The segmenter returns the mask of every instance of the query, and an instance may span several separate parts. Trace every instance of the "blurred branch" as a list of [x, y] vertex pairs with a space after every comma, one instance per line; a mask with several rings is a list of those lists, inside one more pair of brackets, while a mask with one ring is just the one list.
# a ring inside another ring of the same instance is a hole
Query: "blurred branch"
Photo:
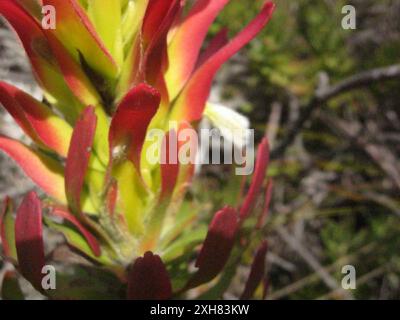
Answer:
[[[400, 189], [400, 168], [397, 162], [397, 157], [393, 154], [389, 148], [383, 145], [367, 140], [366, 134], [360, 135], [358, 130], [354, 130], [354, 125], [352, 125], [348, 122], [330, 114], [323, 112], [320, 115], [321, 120], [333, 130], [337, 131], [339, 134], [350, 141], [353, 141], [356, 146], [364, 151], [381, 169], [385, 173], [389, 179], [391, 179], [398, 189]], [[370, 133], [369, 136], [375, 136]]]
[[343, 296], [347, 299], [352, 299], [352, 296], [350, 292], [345, 291], [341, 288], [339, 284], [319, 262], [309, 250], [304, 246], [301, 243], [298, 239], [290, 235], [285, 227], [280, 227], [277, 231], [280, 237], [295, 251], [300, 255], [303, 259], [319, 276], [326, 285], [326, 286], [332, 290], [342, 290]]
[[[317, 273], [313, 273], [283, 288], [277, 290], [271, 293], [268, 297], [269, 300], [275, 300], [280, 299], [298, 291], [305, 287], [310, 285], [315, 282], [321, 279]], [[341, 270], [342, 266], [352, 263], [358, 259], [359, 259], [361, 255], [365, 255], [375, 251], [378, 249], [378, 244], [375, 242], [366, 245], [354, 253], [344, 256], [340, 258], [332, 264], [324, 268], [328, 273], [332, 272], [336, 272], [337, 270]]]
[[[360, 277], [357, 281], [357, 285], [359, 286], [363, 284], [367, 283], [371, 280], [386, 273], [392, 264], [393, 263], [388, 263], [376, 268]], [[339, 295], [341, 290], [333, 290], [327, 294], [322, 296], [316, 299], [319, 300], [336, 299], [338, 295]]]
[[278, 102], [274, 102], [272, 105], [272, 108], [267, 127], [267, 130], [266, 135], [268, 138], [269, 143], [271, 148], [274, 146], [279, 128], [279, 124], [281, 119], [282, 113], [282, 104]]
[[379, 204], [388, 208], [399, 217], [400, 217], [400, 210], [398, 205], [396, 201], [395, 201], [389, 197], [382, 193], [369, 192], [365, 192], [365, 196], [375, 202]]
[[280, 267], [288, 272], [293, 272], [297, 270], [296, 266], [292, 263], [284, 259], [276, 254], [272, 252], [269, 252], [267, 256], [267, 261]]
[[297, 135], [312, 116], [315, 110], [320, 106], [329, 100], [337, 96], [357, 88], [370, 85], [376, 82], [396, 79], [400, 79], [400, 64], [387, 67], [374, 69], [357, 74], [346, 79], [334, 86], [320, 85], [314, 96], [307, 105], [302, 107], [302, 113], [298, 119], [289, 130], [288, 134], [283, 139], [281, 143], [272, 151], [271, 156], [274, 158], [278, 158], [284, 154], [286, 150], [292, 143], [295, 139]]

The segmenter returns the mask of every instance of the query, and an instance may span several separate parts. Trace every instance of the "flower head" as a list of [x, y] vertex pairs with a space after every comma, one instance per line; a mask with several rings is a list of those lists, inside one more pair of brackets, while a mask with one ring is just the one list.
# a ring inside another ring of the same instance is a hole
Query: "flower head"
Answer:
[[[178, 144], [177, 153], [183, 145], [177, 138], [180, 131], [197, 125], [206, 110], [207, 102], [214, 76], [222, 65], [257, 35], [270, 19], [274, 6], [269, 2], [265, 3], [258, 15], [233, 40], [228, 40], [226, 30], [222, 31], [202, 50], [209, 27], [229, 0], [197, 0], [185, 15], [183, 0], [49, 0], [35, 1], [1, 0], [0, 12], [8, 21], [19, 37], [30, 61], [35, 78], [43, 91], [44, 99], [39, 101], [8, 83], [0, 82], [0, 101], [33, 143], [29, 145], [0, 135], [0, 148], [16, 161], [25, 172], [47, 195], [43, 202], [33, 193], [28, 194], [17, 211], [16, 222], [11, 215], [10, 201], [6, 201], [0, 224], [4, 254], [16, 263], [21, 273], [41, 292], [41, 268], [46, 263], [42, 235], [42, 222], [65, 235], [69, 245], [94, 262], [114, 272], [128, 287], [128, 296], [132, 298], [167, 298], [208, 282], [220, 274], [230, 256], [244, 222], [250, 216], [262, 187], [268, 161], [268, 146], [265, 140], [260, 144], [255, 173], [248, 195], [238, 209], [227, 207], [216, 213], [212, 220], [196, 263], [197, 271], [180, 285], [172, 283], [167, 269], [199, 243], [195, 241], [182, 245], [181, 231], [194, 220], [193, 214], [177, 218], [179, 206], [192, 179], [194, 168], [192, 164], [171, 163], [153, 164], [146, 157], [151, 145], [146, 137], [153, 128], [161, 129], [164, 134], [162, 145]], [[40, 5], [56, 9], [56, 29], [42, 27]], [[161, 148], [162, 157], [170, 157], [171, 148]], [[176, 128], [168, 128], [171, 121], [177, 122]], [[178, 253], [171, 254], [171, 247]]]

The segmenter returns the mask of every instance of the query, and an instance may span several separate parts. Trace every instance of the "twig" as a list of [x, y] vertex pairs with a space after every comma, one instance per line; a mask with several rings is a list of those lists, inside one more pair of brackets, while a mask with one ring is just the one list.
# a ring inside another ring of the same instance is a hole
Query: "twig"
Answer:
[[267, 256], [267, 261], [272, 264], [274, 264], [289, 272], [293, 272], [297, 270], [296, 266], [292, 263], [284, 259], [278, 255], [272, 252], [269, 252]]
[[302, 245], [296, 238], [292, 237], [284, 227], [279, 227], [277, 231], [281, 238], [294, 250], [300, 255], [303, 259], [319, 276], [327, 286], [329, 288], [332, 290], [342, 290], [344, 296], [348, 299], [353, 299], [350, 293], [343, 290], [337, 282], [326, 270], [318, 261], [309, 250]]
[[332, 115], [328, 114], [322, 112], [319, 116], [323, 122], [339, 133], [341, 135], [354, 142], [356, 146], [364, 151], [381, 169], [385, 173], [389, 179], [391, 179], [398, 189], [400, 189], [400, 168], [397, 163], [397, 158], [386, 146], [371, 142], [366, 139], [365, 135], [360, 135], [357, 131], [359, 130], [352, 130], [352, 126], [347, 122]]
[[276, 102], [272, 104], [272, 108], [268, 122], [266, 135], [268, 138], [269, 143], [271, 148], [275, 145], [276, 137], [279, 129], [279, 125], [282, 113], [282, 104], [278, 102]]
[[374, 69], [360, 73], [346, 79], [334, 86], [323, 86], [317, 90], [314, 96], [306, 106], [302, 107], [303, 112], [298, 119], [293, 125], [286, 136], [278, 146], [272, 151], [271, 156], [273, 158], [277, 158], [281, 156], [292, 143], [298, 133], [304, 126], [311, 117], [313, 113], [317, 108], [330, 99], [339, 95], [360, 87], [366, 86], [379, 81], [385, 81], [395, 79], [400, 79], [400, 64], [387, 67]]
[[[365, 274], [357, 280], [357, 284], [358, 286], [363, 284], [366, 283], [372, 279], [377, 277], [383, 274], [387, 271], [391, 264], [392, 263], [388, 263], [371, 271], [366, 274]], [[327, 294], [320, 297], [316, 300], [323, 300], [330, 299], [338, 297], [336, 296], [341, 292], [338, 290], [333, 290]]]
[[[301, 279], [286, 286], [271, 293], [268, 297], [269, 300], [276, 300], [287, 296], [302, 289], [302, 288], [315, 282], [320, 279], [319, 275], [317, 273], [313, 273], [308, 275]], [[323, 268], [328, 272], [333, 272], [342, 266], [350, 263], [356, 260], [360, 255], [364, 255], [369, 253], [377, 249], [377, 242], [373, 242], [366, 245], [360, 249], [356, 252], [352, 254], [341, 257], [330, 265]]]

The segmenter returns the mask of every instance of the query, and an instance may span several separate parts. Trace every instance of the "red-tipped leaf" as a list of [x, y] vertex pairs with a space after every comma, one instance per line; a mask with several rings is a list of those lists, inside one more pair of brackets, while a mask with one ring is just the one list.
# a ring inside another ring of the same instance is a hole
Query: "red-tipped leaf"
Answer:
[[264, 138], [260, 144], [258, 148], [257, 156], [254, 173], [250, 186], [249, 190], [245, 198], [242, 206], [240, 210], [240, 219], [243, 220], [247, 218], [250, 214], [253, 209], [260, 194], [261, 190], [265, 177], [269, 161], [269, 146], [267, 138]]
[[19, 165], [29, 178], [45, 192], [50, 196], [65, 204], [66, 200], [64, 184], [64, 170], [60, 163], [48, 156], [40, 152], [31, 149], [20, 142], [0, 135], [0, 149], [9, 155]]
[[218, 275], [223, 269], [229, 258], [234, 245], [238, 227], [238, 218], [237, 211], [230, 207], [226, 207], [216, 213], [209, 227], [208, 233], [204, 242], [196, 263], [197, 271], [189, 282], [186, 288], [191, 288], [210, 281]]
[[228, 38], [228, 29], [224, 28], [218, 32], [216, 36], [212, 39], [205, 50], [201, 54], [197, 62], [196, 69], [199, 68], [199, 67], [219, 50], [228, 43], [229, 39]]
[[54, 208], [50, 213], [54, 216], [61, 218], [67, 221], [73, 225], [83, 236], [86, 240], [93, 253], [98, 258], [101, 254], [101, 250], [100, 245], [98, 241], [94, 235], [88, 230], [86, 228], [76, 217], [67, 211], [60, 208]]
[[160, 102], [160, 95], [155, 89], [145, 84], [140, 84], [132, 89], [124, 98], [119, 105], [111, 123], [109, 137], [110, 146], [112, 155], [114, 148], [119, 147], [125, 151], [125, 156], [132, 161], [140, 174], [140, 161], [142, 148], [145, 140], [147, 129], [151, 121], [158, 109]]
[[[272, 15], [274, 9], [274, 5], [270, 1], [264, 5], [262, 10], [252, 22], [232, 40], [225, 45], [200, 66], [193, 74], [180, 95], [174, 108], [174, 118], [178, 119], [184, 119], [190, 122], [196, 121], [201, 119], [211, 88], [212, 82], [219, 68], [229, 59], [241, 49], [257, 35], [269, 21]], [[190, 40], [188, 44], [192, 43]]]
[[[220, 11], [221, 11], [230, 0], [198, 0], [194, 5], [186, 18], [179, 24], [168, 49], [168, 53], [170, 62], [166, 77], [171, 100], [175, 98], [188, 80], [194, 69], [199, 56], [200, 51], [207, 34], [208, 30]], [[179, 55], [179, 59], [173, 58]]]
[[77, 59], [74, 60], [66, 50], [63, 44], [54, 37], [51, 30], [46, 30], [41, 27], [40, 23], [31, 16], [18, 4], [12, 0], [2, 0], [0, 3], [0, 12], [12, 26], [18, 35], [31, 62], [36, 79], [43, 88], [58, 100], [61, 105], [68, 105], [68, 108], [63, 108], [62, 112], [66, 114], [70, 119], [74, 119], [77, 115], [76, 109], [76, 101], [73, 97], [72, 92], [83, 104], [94, 103], [98, 102], [98, 96], [96, 92], [79, 65]]
[[176, 18], [180, 13], [182, 9], [182, 0], [152, 0], [149, 4], [143, 26], [143, 32], [144, 42], [148, 41], [147, 47], [144, 56], [144, 71], [146, 75], [146, 79], [150, 84], [155, 85], [159, 79], [163, 74], [162, 70], [167, 64], [167, 38], [168, 32]]
[[57, 14], [57, 26], [55, 30], [50, 30], [68, 49], [70, 54], [74, 56], [76, 61], [79, 61], [79, 51], [91, 68], [108, 78], [115, 78], [118, 72], [118, 67], [112, 56], [96, 32], [94, 27], [83, 9], [77, 0], [43, 0], [43, 5], [51, 5], [55, 7]]
[[143, 36], [143, 40], [147, 43], [151, 41], [153, 37], [157, 36], [157, 33], [171, 8], [175, 5], [176, 2], [181, 2], [181, 0], [149, 0], [148, 6], [147, 6], [142, 29]]
[[93, 107], [89, 107], [84, 110], [76, 124], [73, 132], [65, 168], [65, 188], [68, 202], [72, 210], [76, 213], [81, 213], [81, 195], [84, 184], [86, 174], [88, 167], [91, 154], [91, 150], [95, 134], [97, 122], [97, 118]]
[[259, 217], [257, 224], [257, 228], [262, 228], [265, 224], [265, 220], [266, 222], [269, 213], [271, 200], [272, 194], [273, 185], [273, 181], [270, 179], [267, 184], [266, 189], [265, 195], [264, 206], [263, 210], [260, 216]]
[[56, 152], [61, 156], [65, 157], [67, 153], [72, 131], [71, 127], [48, 107], [38, 101], [26, 93], [13, 86], [0, 81], [0, 101], [6, 109], [28, 136], [39, 145], [44, 146]]

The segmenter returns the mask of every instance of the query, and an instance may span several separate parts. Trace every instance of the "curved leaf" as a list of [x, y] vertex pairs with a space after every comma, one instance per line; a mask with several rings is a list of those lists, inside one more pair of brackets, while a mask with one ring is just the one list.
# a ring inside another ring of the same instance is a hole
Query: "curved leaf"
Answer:
[[257, 224], [257, 228], [262, 228], [265, 224], [265, 222], [267, 218], [269, 213], [271, 200], [272, 194], [273, 185], [273, 181], [270, 179], [267, 184], [266, 189], [264, 203], [264, 207], [262, 212], [260, 216], [259, 217]]
[[241, 222], [249, 216], [255, 205], [263, 184], [265, 177], [269, 161], [269, 146], [267, 138], [264, 138], [260, 144], [258, 148], [257, 156], [254, 174], [251, 182], [249, 190], [246, 196], [242, 206], [240, 210], [240, 216]]
[[54, 113], [51, 109], [38, 101], [26, 93], [11, 85], [0, 81], [0, 101], [6, 109], [29, 137], [38, 144], [45, 146], [56, 152], [61, 156], [66, 157], [71, 137], [72, 131], [71, 126]]
[[[255, 19], [231, 41], [221, 48], [198, 68], [193, 74], [180, 95], [174, 107], [172, 118], [178, 120], [184, 119], [190, 122], [200, 120], [202, 116], [211, 88], [212, 82], [216, 73], [223, 64], [235, 54], [258, 34], [268, 22], [274, 10], [274, 6], [270, 1], [264, 5], [262, 10]], [[190, 39], [186, 44], [192, 44]]]
[[64, 184], [64, 169], [57, 161], [39, 152], [34, 151], [25, 145], [17, 141], [0, 135], [0, 149], [6, 153], [15, 160], [25, 173], [29, 177], [45, 192], [50, 196], [65, 204], [66, 200]]
[[94, 25], [96, 30], [110, 53], [119, 66], [121, 65], [123, 60], [123, 43], [121, 26], [122, 18], [121, 14], [122, 6], [121, 0], [88, 0], [88, 12]]
[[93, 107], [87, 107], [84, 111], [75, 126], [71, 141], [65, 168], [65, 188], [69, 206], [76, 213], [81, 214], [81, 194], [84, 186], [85, 178], [89, 163], [94, 138], [96, 129], [97, 119]]
[[258, 286], [262, 281], [264, 277], [265, 273], [265, 260], [268, 248], [267, 242], [265, 240], [259, 247], [256, 253], [254, 260], [252, 264], [250, 273], [247, 281], [245, 287], [244, 291], [241, 296], [241, 300], [247, 300], [252, 298]]
[[[186, 18], [178, 25], [168, 49], [168, 54], [170, 62], [166, 75], [166, 80], [171, 101], [176, 97], [190, 77], [196, 65], [203, 42], [212, 23], [220, 12], [230, 0], [200, 0], [196, 2]], [[176, 59], [177, 55], [180, 59]]]
[[118, 67], [116, 63], [96, 32], [94, 27], [88, 18], [84, 10], [76, 0], [43, 0], [43, 5], [51, 5], [55, 7], [57, 14], [57, 26], [55, 30], [50, 30], [68, 49], [71, 55], [74, 56], [76, 61], [79, 61], [79, 52], [82, 54], [86, 62], [90, 67], [106, 77], [112, 79], [116, 77], [118, 73]]
[[0, 3], [0, 14], [4, 16], [11, 25], [18, 35], [23, 45], [32, 66], [35, 78], [44, 90], [49, 94], [51, 99], [56, 100], [57, 107], [59, 107], [63, 114], [67, 116], [72, 121], [77, 115], [77, 108], [76, 101], [66, 83], [59, 68], [57, 63], [53, 57], [50, 46], [39, 23], [35, 20], [21, 7], [14, 0], [2, 0]]
[[197, 271], [187, 285], [185, 289], [189, 289], [210, 281], [216, 277], [223, 269], [230, 256], [235, 240], [238, 228], [238, 218], [237, 211], [230, 207], [226, 207], [216, 213], [209, 227], [208, 233], [196, 262]]
[[148, 83], [155, 85], [162, 74], [162, 68], [166, 66], [167, 56], [167, 35], [172, 25], [182, 10], [183, 4], [181, 0], [151, 0], [147, 9], [142, 32], [145, 48], [144, 60], [143, 62], [144, 66], [145, 78]]
[[160, 102], [160, 95], [155, 89], [145, 84], [140, 84], [129, 91], [129, 92], [123, 99], [119, 105], [111, 123], [109, 135], [109, 141], [111, 152], [111, 157], [114, 150], [117, 146], [123, 150], [127, 158], [133, 162], [140, 175], [140, 166], [141, 152], [146, 135], [147, 129], [151, 121], [158, 109]]
[[71, 214], [67, 211], [60, 208], [54, 208], [54, 209], [50, 211], [51, 215], [61, 218], [69, 222], [80, 232], [87, 242], [94, 256], [99, 257], [101, 254], [101, 250], [100, 245], [98, 241], [95, 236], [92, 235], [81, 223], [75, 216]]
[[228, 38], [228, 29], [226, 28], [221, 29], [210, 42], [205, 50], [200, 55], [196, 65], [196, 69], [199, 68], [199, 67], [219, 50], [228, 43], [229, 39]]

